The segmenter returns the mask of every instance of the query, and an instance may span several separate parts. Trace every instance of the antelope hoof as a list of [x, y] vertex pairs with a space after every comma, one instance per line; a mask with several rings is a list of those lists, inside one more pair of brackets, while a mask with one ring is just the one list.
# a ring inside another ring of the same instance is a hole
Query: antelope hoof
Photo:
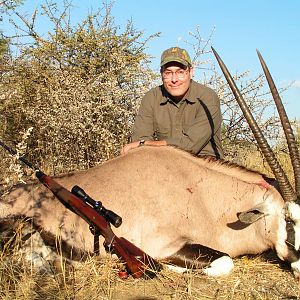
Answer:
[[208, 275], [209, 276], [223, 276], [227, 275], [233, 270], [234, 266], [233, 260], [228, 256], [223, 256], [215, 260], [207, 267], [203, 269], [204, 274]]

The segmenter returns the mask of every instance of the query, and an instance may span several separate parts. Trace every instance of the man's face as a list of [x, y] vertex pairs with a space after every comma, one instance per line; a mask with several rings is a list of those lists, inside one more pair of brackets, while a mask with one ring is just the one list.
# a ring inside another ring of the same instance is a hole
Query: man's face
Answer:
[[166, 65], [162, 67], [161, 72], [163, 84], [165, 88], [172, 97], [178, 100], [181, 100], [184, 96], [188, 90], [190, 85], [190, 81], [192, 77], [193, 73], [193, 69], [185, 66], [177, 62], [171, 62], [166, 64]]

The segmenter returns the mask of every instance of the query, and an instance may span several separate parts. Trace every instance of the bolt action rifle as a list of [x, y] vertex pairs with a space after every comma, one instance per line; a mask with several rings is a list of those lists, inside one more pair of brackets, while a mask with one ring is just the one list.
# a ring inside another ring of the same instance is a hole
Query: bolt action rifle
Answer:
[[[122, 218], [113, 212], [104, 208], [100, 201], [95, 201], [85, 193], [85, 191], [78, 186], [74, 186], [71, 192], [62, 186], [53, 179], [34, 166], [25, 158], [22, 156], [17, 159], [22, 162], [30, 168], [34, 170], [35, 174], [39, 181], [53, 193], [64, 206], [84, 219], [90, 226], [91, 232], [95, 235], [102, 235], [104, 238], [104, 246], [106, 251], [113, 254], [116, 254], [120, 260], [124, 262], [128, 273], [132, 275], [134, 278], [147, 277], [154, 278], [156, 271], [160, 271], [160, 264], [155, 260], [129, 241], [122, 237], [117, 237], [112, 230], [110, 223], [117, 227], [121, 226]], [[13, 155], [17, 155], [17, 152], [0, 141], [1, 146]]]

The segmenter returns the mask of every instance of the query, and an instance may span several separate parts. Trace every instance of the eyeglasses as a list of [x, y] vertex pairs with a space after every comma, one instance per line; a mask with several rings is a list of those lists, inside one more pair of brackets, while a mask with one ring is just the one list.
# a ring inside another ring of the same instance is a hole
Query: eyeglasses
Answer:
[[189, 71], [188, 67], [186, 70], [180, 69], [175, 71], [167, 70], [163, 71], [162, 74], [163, 79], [171, 79], [174, 73], [176, 75], [178, 79], [184, 79], [187, 75]]

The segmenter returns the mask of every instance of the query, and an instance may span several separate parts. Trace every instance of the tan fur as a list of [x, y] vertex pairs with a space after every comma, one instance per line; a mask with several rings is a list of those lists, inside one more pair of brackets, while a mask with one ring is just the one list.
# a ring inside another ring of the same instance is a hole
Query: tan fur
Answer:
[[[199, 158], [172, 147], [148, 147], [144, 146], [130, 151], [127, 155], [118, 157], [88, 170], [67, 174], [58, 178], [57, 181], [68, 189], [75, 185], [80, 185], [93, 199], [102, 201], [106, 208], [114, 211], [124, 219], [120, 228], [114, 230], [116, 235], [125, 237], [153, 257], [158, 258], [168, 257], [177, 251], [187, 242], [199, 244], [227, 253], [232, 257], [244, 254], [259, 253], [269, 248], [273, 248], [276, 243], [278, 222], [284, 203], [278, 192], [272, 186], [267, 190], [255, 184], [263, 179], [261, 175], [247, 170], [243, 168], [212, 160]], [[19, 215], [34, 217], [35, 223], [55, 235], [59, 236], [69, 244], [88, 251], [93, 251], [93, 238], [85, 221], [66, 209], [42, 186], [29, 185], [12, 191], [0, 205], [0, 216]], [[264, 203], [270, 215], [243, 229], [236, 216], [237, 212], [244, 211], [260, 203]]]

